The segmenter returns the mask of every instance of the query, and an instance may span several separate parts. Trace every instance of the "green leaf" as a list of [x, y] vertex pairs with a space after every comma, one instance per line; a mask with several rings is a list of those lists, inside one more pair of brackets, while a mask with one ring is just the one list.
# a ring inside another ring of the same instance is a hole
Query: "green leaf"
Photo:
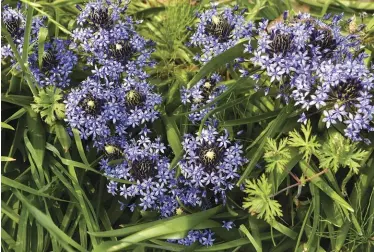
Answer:
[[48, 29], [44, 27], [42, 27], [39, 29], [38, 38], [38, 59], [39, 67], [41, 70], [42, 66], [44, 53], [44, 46], [46, 39], [48, 35]]
[[44, 89], [40, 90], [39, 94], [36, 96], [34, 96], [34, 100], [35, 104], [31, 104], [31, 107], [35, 112], [40, 113], [42, 119], [50, 126], [55, 125], [56, 121], [64, 119], [65, 115], [65, 106], [62, 101], [63, 97], [62, 90], [53, 86], [49, 86]]
[[1, 162], [15, 161], [17, 160], [11, 157], [1, 156]]
[[261, 247], [257, 243], [246, 227], [244, 225], [240, 225], [239, 229], [245, 234], [250, 241], [251, 243], [254, 247], [257, 252], [261, 252], [262, 251]]
[[15, 129], [10, 125], [4, 122], [1, 122], [1, 128], [9, 129], [14, 131]]
[[289, 133], [290, 138], [288, 144], [293, 147], [297, 147], [299, 150], [299, 154], [303, 154], [303, 158], [308, 161], [310, 158], [312, 154], [317, 155], [318, 153], [319, 147], [321, 146], [318, 142], [316, 138], [318, 136], [311, 136], [311, 132], [312, 130], [311, 125], [309, 120], [308, 120], [306, 128], [303, 124], [301, 127], [301, 131], [303, 132], [304, 137], [301, 136], [300, 133], [295, 130], [294, 131]]
[[195, 75], [187, 85], [187, 88], [190, 88], [194, 86], [197, 82], [206, 76], [210, 73], [222, 66], [233, 61], [235, 59], [239, 57], [243, 56], [244, 46], [248, 43], [248, 39], [239, 43], [233, 47], [220, 54], [213, 58], [206, 64], [201, 68], [199, 72]]
[[273, 120], [266, 129], [262, 132], [258, 138], [259, 139], [263, 138], [256, 151], [251, 157], [251, 161], [250, 162], [244, 171], [237, 184], [239, 186], [249, 175], [256, 165], [258, 161], [259, 161], [263, 154], [265, 145], [268, 137], [272, 137], [277, 131], [280, 131], [281, 126], [284, 124], [287, 119], [290, 112], [291, 111], [289, 111], [293, 104], [289, 104], [289, 105], [283, 108], [279, 113], [276, 119]]
[[283, 216], [280, 204], [275, 200], [271, 198], [272, 186], [269, 182], [264, 173], [260, 178], [261, 179], [250, 181], [252, 180], [246, 180], [244, 192], [248, 195], [243, 199], [243, 208], [248, 209], [251, 214], [257, 215], [257, 218], [261, 218], [270, 223], [277, 217]]
[[59, 140], [65, 152], [67, 152], [69, 149], [71, 145], [71, 139], [64, 126], [59, 123], [58, 122], [55, 126], [55, 129], [57, 137]]
[[303, 160], [299, 162], [299, 164], [301, 169], [306, 176], [310, 178], [314, 177], [309, 181], [314, 184], [331, 198], [342, 207], [348, 210], [349, 211], [354, 212], [354, 209], [341, 197], [323, 180], [318, 176], [314, 176], [317, 174], [313, 172], [313, 168], [307, 163]]
[[60, 199], [49, 195], [45, 193], [41, 192], [16, 181], [8, 178], [4, 176], [1, 176], [1, 179], [3, 186], [5, 185], [15, 189], [21, 190], [38, 196], [48, 198], [54, 200], [66, 202], [70, 202], [69, 201]]
[[17, 198], [23, 203], [23, 207], [28, 210], [28, 214], [29, 213], [37, 220], [39, 224], [49, 231], [50, 235], [54, 236], [58, 241], [63, 246], [70, 251], [72, 251], [71, 247], [69, 245], [73, 246], [75, 248], [79, 251], [86, 251], [83, 247], [73, 240], [56, 226], [52, 219], [32, 205], [19, 191], [15, 190], [14, 193]]
[[268, 137], [268, 141], [264, 148], [265, 151], [264, 156], [265, 161], [267, 162], [266, 169], [267, 172], [271, 172], [275, 170], [278, 172], [276, 173], [282, 174], [285, 170], [286, 166], [289, 162], [291, 159], [291, 153], [288, 147], [287, 148], [287, 143], [288, 139], [287, 138], [281, 139], [279, 144], [278, 147], [276, 141]]
[[106, 252], [118, 251], [125, 248], [142, 241], [158, 237], [164, 235], [180, 232], [192, 229], [197, 225], [203, 221], [208, 219], [219, 212], [221, 210], [221, 206], [219, 206], [214, 208], [194, 214], [183, 216], [178, 217], [171, 220], [164, 219], [162, 223], [148, 228], [138, 232], [123, 239], [117, 242], [105, 242], [96, 247], [93, 252], [108, 251]]
[[350, 168], [353, 172], [357, 174], [361, 166], [360, 162], [364, 160], [368, 155], [369, 152], [357, 148], [357, 143], [353, 143], [348, 139], [344, 137], [339, 133], [333, 133], [325, 143], [323, 144], [321, 152], [318, 156], [320, 163], [320, 168], [329, 168], [336, 173], [340, 167], [346, 167]]
[[164, 122], [166, 129], [166, 134], [168, 142], [173, 151], [173, 152], [176, 157], [181, 155], [182, 152], [183, 154], [183, 149], [181, 143], [181, 138], [179, 130], [177, 126], [174, 118], [163, 115], [162, 118]]
[[227, 120], [223, 122], [222, 126], [225, 127], [236, 126], [240, 125], [253, 123], [258, 122], [269, 119], [275, 117], [279, 114], [280, 110], [276, 110], [274, 111], [265, 113], [255, 116], [250, 117], [248, 118], [244, 118], [232, 120]]

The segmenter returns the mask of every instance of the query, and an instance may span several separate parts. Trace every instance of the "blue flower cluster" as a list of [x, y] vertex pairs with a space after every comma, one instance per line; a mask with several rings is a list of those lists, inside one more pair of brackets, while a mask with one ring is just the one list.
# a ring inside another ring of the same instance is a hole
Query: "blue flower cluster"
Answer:
[[183, 189], [179, 193], [179, 198], [184, 204], [194, 206], [205, 206], [209, 207], [214, 204], [222, 203], [226, 204], [226, 193], [234, 188], [234, 184], [240, 176], [239, 171], [240, 167], [248, 161], [243, 156], [242, 145], [236, 142], [231, 142], [227, 131], [225, 129], [223, 134], [219, 134], [215, 127], [209, 125], [201, 131], [201, 135], [195, 136], [190, 134], [186, 134], [182, 143], [185, 154], [179, 164], [181, 168], [181, 172], [184, 177], [181, 181]]
[[[365, 53], [359, 53], [361, 44], [357, 34], [343, 35], [341, 29], [342, 15], [331, 16], [327, 14], [322, 21], [312, 17], [308, 14], [300, 14], [290, 19], [286, 11], [283, 22], [276, 23], [273, 27], [269, 28], [267, 19], [261, 22], [258, 29], [259, 36], [258, 45], [251, 60], [255, 64], [260, 66], [270, 80], [271, 86], [276, 86], [280, 91], [278, 97], [284, 99], [287, 103], [292, 100], [303, 108], [308, 111], [312, 108], [316, 110], [322, 110], [327, 127], [338, 122], [346, 124], [345, 135], [355, 141], [366, 140], [360, 135], [364, 131], [374, 131], [369, 122], [373, 119], [374, 110], [371, 93], [373, 89], [373, 76], [364, 64]], [[262, 78], [257, 73], [253, 78], [259, 82]], [[306, 121], [307, 117], [304, 113], [299, 121]]]
[[42, 57], [42, 61], [40, 64], [38, 58], [38, 53], [34, 53], [29, 57], [30, 69], [36, 81], [39, 85], [43, 87], [48, 85], [55, 86], [62, 88], [67, 88], [70, 84], [70, 80], [69, 76], [72, 71], [78, 60], [77, 56], [69, 49], [70, 42], [69, 40], [55, 39], [53, 41], [44, 44], [44, 53]]
[[213, 238], [214, 234], [215, 233], [208, 229], [204, 230], [193, 230], [189, 231], [186, 237], [181, 239], [174, 240], [169, 238], [168, 242], [176, 243], [187, 246], [191, 246], [193, 243], [198, 242], [202, 245], [205, 246], [212, 246], [215, 239]]
[[[190, 37], [190, 41], [188, 44], [191, 46], [196, 46], [200, 47], [202, 51], [201, 55], [196, 55], [195, 59], [205, 64], [213, 57], [223, 52], [237, 44], [240, 39], [250, 39], [252, 35], [253, 25], [251, 22], [246, 21], [243, 15], [245, 10], [243, 11], [239, 11], [238, 6], [231, 8], [226, 8], [222, 11], [218, 9], [217, 3], [212, 3], [212, 8], [201, 13], [197, 13], [197, 16], [200, 20], [193, 35]], [[193, 27], [188, 29], [193, 30]]]
[[[178, 206], [176, 199], [173, 195], [173, 191], [177, 184], [177, 180], [175, 177], [175, 170], [170, 170], [170, 163], [168, 159], [164, 154], [165, 147], [160, 138], [152, 139], [149, 137], [150, 131], [145, 127], [136, 137], [132, 137], [128, 139], [124, 137], [119, 137], [109, 140], [104, 148], [106, 153], [106, 157], [100, 161], [100, 165], [105, 174], [114, 178], [128, 180], [134, 184], [124, 184], [120, 186], [117, 182], [111, 181], [108, 185], [108, 191], [114, 195], [120, 194], [124, 199], [138, 197], [140, 201], [135, 204], [142, 208], [142, 210], [156, 210], [160, 212], [161, 216], [166, 217], [174, 215]], [[118, 164], [110, 164], [115, 159], [123, 160]], [[130, 207], [134, 210], [133, 206]]]
[[[24, 40], [24, 35], [26, 23], [26, 18], [22, 12], [22, 8], [21, 3], [18, 3], [16, 9], [11, 8], [9, 5], [4, 5], [1, 15], [2, 20], [6, 29], [10, 35], [20, 54], [22, 53], [22, 48]], [[38, 36], [39, 29], [44, 26], [44, 18], [33, 17], [31, 27], [30, 40], [30, 44], [32, 44], [37, 40]], [[2, 43], [1, 50], [1, 59], [10, 58], [13, 65], [16, 61], [13, 54], [11, 47], [8, 43]]]
[[70, 126], [78, 129], [82, 138], [87, 139], [90, 137], [99, 141], [113, 135], [124, 135], [129, 127], [135, 127], [148, 122], [152, 122], [157, 119], [159, 113], [155, 110], [155, 106], [161, 103], [161, 96], [153, 92], [151, 86], [144, 80], [137, 80], [129, 78], [124, 79], [123, 83], [119, 83], [106, 79], [102, 79], [97, 76], [92, 76], [82, 82], [80, 86], [74, 89], [67, 95], [66, 104], [66, 119]]
[[152, 66], [155, 64], [150, 59], [151, 54], [154, 50], [152, 41], [146, 40], [135, 31], [135, 26], [138, 22], [133, 21], [131, 17], [122, 15], [127, 10], [128, 0], [125, 4], [120, 0], [96, 0], [90, 2], [85, 5], [84, 9], [79, 6], [76, 7], [82, 12], [77, 19], [78, 26], [73, 32], [73, 38], [76, 43], [76, 47], [84, 51], [87, 55], [87, 63], [94, 66], [93, 72], [100, 77], [105, 77], [117, 80], [125, 76], [136, 78], [143, 80], [148, 77], [143, 67]]
[[192, 111], [189, 115], [189, 120], [194, 123], [197, 123], [203, 119], [206, 114], [210, 111], [215, 108], [215, 104], [210, 105], [206, 107], [205, 106], [213, 101], [213, 100], [226, 90], [226, 86], [223, 85], [219, 86], [216, 85], [221, 81], [221, 77], [217, 74], [212, 74], [209, 79], [202, 78], [196, 85], [189, 89], [182, 87], [181, 92], [181, 100], [184, 105], [191, 104], [190, 109]]

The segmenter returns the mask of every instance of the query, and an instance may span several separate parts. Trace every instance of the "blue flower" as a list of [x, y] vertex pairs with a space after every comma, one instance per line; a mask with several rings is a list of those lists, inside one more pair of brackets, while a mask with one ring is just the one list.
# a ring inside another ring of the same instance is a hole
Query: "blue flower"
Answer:
[[97, 145], [100, 145], [101, 140], [106, 138], [114, 134], [121, 135], [126, 134], [126, 130], [130, 127], [134, 127], [139, 126], [147, 122], [152, 122], [159, 117], [159, 113], [155, 110], [155, 106], [161, 103], [161, 96], [153, 92], [151, 87], [145, 80], [139, 81], [131, 78], [127, 78], [122, 82], [115, 82], [95, 76], [89, 78], [82, 82], [78, 88], [74, 89], [67, 95], [66, 108], [67, 121], [71, 128], [77, 128], [84, 139], [91, 137], [97, 140]]
[[[11, 8], [9, 5], [4, 5], [1, 15], [1, 18], [7, 31], [8, 31], [13, 41], [17, 48], [19, 54], [21, 54], [23, 49], [24, 35], [26, 23], [26, 19], [25, 15], [21, 12], [21, 5], [19, 2], [16, 9]], [[31, 27], [30, 40], [29, 42], [31, 46], [37, 40], [38, 36], [39, 29], [44, 26], [44, 18], [37, 17], [33, 17]], [[3, 42], [1, 48], [1, 58], [4, 59], [9, 57], [13, 66], [17, 62], [14, 56], [9, 44]], [[34, 49], [34, 47], [31, 48]]]
[[49, 85], [64, 88], [70, 85], [70, 80], [69, 76], [72, 71], [73, 67], [77, 64], [78, 58], [73, 52], [68, 49], [70, 42], [71, 41], [59, 39], [55, 39], [49, 43], [45, 43], [44, 48], [44, 53], [41, 64], [40, 63], [41, 67], [39, 67], [38, 53], [32, 54], [29, 58], [30, 65], [30, 69], [35, 79], [39, 86], [43, 87]]
[[124, 16], [128, 4], [128, 0], [124, 3], [120, 0], [109, 1], [99, 0], [95, 0], [86, 4], [84, 8], [78, 7], [81, 11], [78, 17], [78, 26], [73, 32], [73, 36], [74, 40], [77, 44], [77, 48], [90, 55], [87, 61], [95, 65], [95, 73], [99, 72], [101, 77], [104, 74], [117, 81], [123, 74], [132, 78], [143, 79], [149, 77], [143, 69], [148, 66], [153, 66], [154, 62], [150, 60], [151, 54], [154, 50], [152, 41], [146, 40], [135, 31], [135, 23], [130, 16]]
[[229, 221], [225, 222], [227, 221], [222, 221], [223, 225], [221, 226], [228, 230], [233, 229], [231, 228], [235, 227], [235, 223], [234, 225], [233, 221]]
[[197, 123], [203, 119], [206, 114], [216, 107], [214, 103], [207, 107], [202, 108], [212, 101], [222, 93], [226, 90], [226, 86], [222, 85], [221, 86], [217, 86], [221, 79], [221, 77], [217, 74], [213, 74], [209, 79], [202, 78], [196, 85], [189, 89], [182, 87], [181, 92], [182, 103], [186, 105], [191, 104], [190, 108], [193, 112], [189, 114], [189, 120], [194, 123]]
[[[212, 4], [212, 8], [201, 13], [198, 13], [199, 22], [194, 33], [190, 38], [190, 45], [200, 47], [202, 51], [202, 55], [196, 55], [195, 59], [205, 64], [213, 57], [227, 50], [237, 44], [240, 39], [250, 39], [252, 35], [253, 24], [244, 19], [243, 12], [239, 12], [237, 7], [233, 8], [226, 8], [221, 11], [218, 9], [216, 4]], [[250, 50], [249, 46], [246, 50]]]
[[189, 231], [186, 237], [181, 239], [173, 240], [175, 239], [168, 239], [168, 242], [177, 243], [186, 246], [191, 246], [193, 243], [198, 242], [202, 245], [207, 246], [212, 246], [215, 239], [213, 238], [214, 234], [215, 233], [208, 229], [204, 230], [193, 230]]
[[232, 189], [236, 181], [239, 176], [238, 171], [241, 166], [247, 161], [243, 156], [242, 146], [238, 143], [232, 142], [228, 139], [228, 134], [226, 129], [221, 136], [213, 126], [209, 125], [203, 129], [200, 136], [185, 135], [184, 139], [182, 143], [185, 154], [179, 164], [183, 177], [180, 182], [186, 187], [180, 191], [178, 195], [182, 202], [187, 205], [209, 207], [213, 204], [217, 204], [220, 202], [226, 203], [226, 193]]
[[[357, 141], [364, 140], [362, 133], [372, 131], [370, 124], [374, 114], [372, 98], [373, 84], [373, 75], [365, 65], [363, 60], [367, 56], [363, 53], [358, 53], [361, 45], [358, 36], [354, 34], [344, 35], [341, 31], [340, 22], [343, 16], [339, 15], [332, 17], [332, 21], [327, 15], [323, 20], [315, 19], [308, 14], [301, 13], [291, 19], [287, 19], [283, 22], [279, 22], [270, 28], [266, 28], [266, 22], [261, 23], [258, 30], [259, 36], [259, 43], [252, 59], [253, 63], [260, 66], [264, 70], [261, 79], [268, 77], [272, 86], [278, 87], [279, 91], [277, 98], [281, 98], [287, 103], [291, 100], [306, 110], [314, 108], [322, 112], [324, 121], [328, 127], [337, 123], [344, 123], [346, 127], [346, 136]], [[305, 113], [298, 122], [305, 122]], [[268, 89], [269, 85], [262, 88]]]
[[[108, 187], [108, 191], [115, 195], [119, 194], [125, 198], [139, 198], [136, 204], [143, 210], [155, 210], [160, 212], [161, 216], [168, 217], [173, 215], [178, 207], [178, 203], [173, 195], [173, 191], [177, 184], [175, 177], [175, 171], [170, 169], [170, 164], [168, 159], [163, 154], [165, 147], [160, 141], [160, 139], [152, 140], [143, 130], [142, 134], [130, 138], [120, 137], [108, 142], [104, 149], [106, 153], [106, 157], [100, 161], [101, 168], [107, 176], [130, 181], [134, 184], [124, 184], [120, 186], [117, 182], [110, 181]], [[123, 160], [119, 163], [115, 163], [111, 164], [112, 159]]]

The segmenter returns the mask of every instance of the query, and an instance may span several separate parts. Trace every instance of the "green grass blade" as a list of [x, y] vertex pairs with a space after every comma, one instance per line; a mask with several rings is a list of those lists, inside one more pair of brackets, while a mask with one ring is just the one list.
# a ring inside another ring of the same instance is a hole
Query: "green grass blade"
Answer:
[[[83, 247], [73, 240], [56, 226], [52, 219], [32, 205], [27, 198], [24, 197], [19, 191], [15, 190], [14, 192], [16, 196], [23, 204], [24, 209], [27, 209], [27, 213], [29, 213], [37, 220], [39, 224], [49, 231], [50, 235], [54, 236], [62, 246], [65, 244], [65, 249], [69, 248], [68, 244], [75, 248], [79, 251], [86, 251]], [[72, 251], [74, 250], [70, 249], [68, 250]]]

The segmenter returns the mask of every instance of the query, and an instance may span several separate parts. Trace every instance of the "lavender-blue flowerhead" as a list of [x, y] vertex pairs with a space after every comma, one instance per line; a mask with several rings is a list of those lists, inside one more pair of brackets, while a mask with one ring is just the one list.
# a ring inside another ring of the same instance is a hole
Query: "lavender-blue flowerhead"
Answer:
[[[195, 137], [189, 134], [185, 135], [182, 145], [185, 153], [179, 164], [181, 168], [181, 172], [184, 177], [184, 183], [186, 186], [185, 192], [180, 197], [183, 203], [195, 206], [204, 204], [208, 205], [226, 201], [226, 193], [232, 189], [239, 175], [239, 168], [248, 161], [243, 156], [242, 146], [238, 143], [230, 141], [226, 129], [223, 134], [219, 134], [215, 127], [209, 125], [201, 131], [201, 135]], [[193, 195], [193, 190], [195, 194], [192, 200], [190, 196]]]
[[217, 4], [212, 4], [212, 8], [201, 13], [198, 13], [199, 22], [194, 33], [190, 39], [190, 45], [200, 47], [202, 51], [202, 55], [196, 55], [195, 59], [205, 64], [213, 57], [223, 52], [237, 44], [240, 39], [250, 39], [252, 35], [253, 24], [245, 20], [243, 13], [239, 11], [237, 7], [233, 8], [226, 8], [220, 11]]
[[66, 102], [66, 110], [67, 120], [70, 126], [79, 130], [82, 138], [86, 139], [91, 136], [95, 139], [100, 140], [114, 134], [121, 135], [126, 133], [127, 128], [138, 126], [146, 122], [152, 122], [157, 119], [159, 114], [155, 109], [155, 106], [161, 103], [161, 97], [152, 91], [152, 87], [145, 81], [140, 81], [128, 78], [121, 82], [114, 82], [94, 76], [82, 82], [80, 86], [69, 93]]
[[[160, 212], [163, 217], [168, 217], [174, 215], [178, 205], [177, 201], [173, 196], [172, 190], [176, 187], [175, 171], [169, 169], [170, 165], [169, 161], [164, 154], [165, 147], [160, 138], [152, 139], [148, 136], [151, 132], [147, 129], [143, 129], [137, 137], [132, 137], [128, 139], [119, 141], [118, 139], [114, 142], [109, 142], [104, 148], [107, 155], [100, 163], [101, 168], [108, 176], [133, 182], [133, 184], [124, 184], [120, 187], [116, 181], [110, 181], [108, 185], [108, 191], [114, 195], [119, 194], [125, 198], [137, 198], [140, 200], [135, 202], [143, 210], [156, 210]], [[109, 162], [114, 159], [124, 160], [120, 163], [112, 164]]]
[[221, 78], [218, 74], [214, 74], [208, 79], [202, 79], [195, 85], [189, 89], [182, 87], [181, 92], [181, 99], [183, 104], [190, 104], [190, 111], [196, 111], [189, 114], [189, 120], [194, 123], [197, 123], [203, 119], [206, 114], [210, 111], [215, 108], [215, 103], [205, 108], [200, 109], [205, 106], [212, 101], [222, 93], [223, 93], [226, 88], [227, 87], [223, 85], [219, 86], [216, 85], [220, 82]]
[[34, 53], [29, 57], [30, 69], [35, 79], [39, 86], [45, 86], [49, 85], [64, 88], [70, 85], [70, 80], [69, 76], [73, 68], [76, 64], [78, 60], [77, 56], [73, 52], [68, 49], [70, 42], [71, 41], [59, 39], [55, 39], [51, 42], [45, 43], [44, 48], [44, 52], [41, 64], [39, 64], [38, 53]]
[[128, 0], [124, 3], [120, 0], [107, 1], [101, 0], [95, 0], [86, 4], [84, 8], [77, 6], [81, 13], [78, 18], [78, 26], [73, 32], [73, 37], [78, 47], [88, 54], [87, 62], [95, 66], [94, 74], [105, 75], [116, 80], [120, 78], [122, 74], [135, 78], [144, 79], [148, 77], [143, 68], [147, 66], [153, 66], [154, 62], [150, 61], [150, 57], [153, 50], [153, 42], [145, 39], [135, 31], [135, 22], [129, 17], [122, 14], [127, 10]]

